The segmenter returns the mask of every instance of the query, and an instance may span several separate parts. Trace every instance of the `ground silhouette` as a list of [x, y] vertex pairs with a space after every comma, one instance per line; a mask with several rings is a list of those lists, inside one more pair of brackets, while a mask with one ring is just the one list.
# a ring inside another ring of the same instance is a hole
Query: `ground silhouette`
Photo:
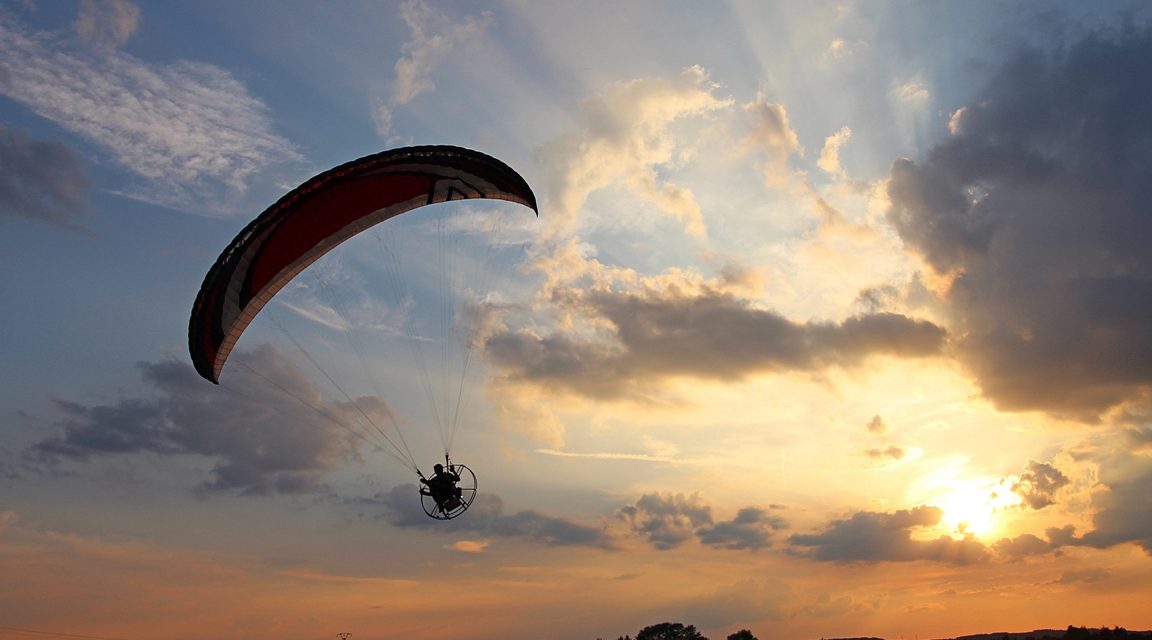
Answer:
[[[953, 638], [940, 640], [1152, 640], [1152, 631], [1130, 631], [1120, 626], [1099, 628], [1079, 627], [1069, 625], [1065, 630], [1049, 629], [1034, 630], [1029, 632], [997, 632], [960, 636]], [[677, 622], [663, 622], [645, 627], [638, 632], [634, 638], [629, 635], [620, 636], [615, 640], [709, 640], [693, 626]], [[727, 635], [727, 640], [757, 640], [756, 636], [746, 628]], [[820, 638], [820, 640], [885, 640], [877, 637], [855, 637], [853, 638]]]

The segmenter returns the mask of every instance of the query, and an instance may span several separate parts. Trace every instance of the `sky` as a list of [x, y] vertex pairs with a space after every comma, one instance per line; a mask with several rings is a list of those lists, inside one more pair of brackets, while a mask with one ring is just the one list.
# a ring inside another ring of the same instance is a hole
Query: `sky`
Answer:
[[[860, 636], [923, 638], [1072, 626], [1152, 627], [1152, 215], [1152, 12], [1146, 2], [528, 2], [0, 1], [0, 567], [0, 638], [85, 637], [125, 640], [388, 638], [614, 638], [665, 620], [693, 625], [713, 639], [747, 628], [762, 640]], [[217, 386], [195, 375], [187, 351], [188, 314], [207, 269], [247, 222], [311, 175], [373, 152], [415, 144], [458, 145], [496, 156], [520, 173], [536, 192], [540, 216], [512, 203], [468, 200], [406, 214], [338, 247], [279, 293], [240, 340]], [[416, 475], [381, 437], [402, 442], [425, 473], [445, 452], [477, 473], [478, 494], [468, 513], [444, 523], [421, 512]]]

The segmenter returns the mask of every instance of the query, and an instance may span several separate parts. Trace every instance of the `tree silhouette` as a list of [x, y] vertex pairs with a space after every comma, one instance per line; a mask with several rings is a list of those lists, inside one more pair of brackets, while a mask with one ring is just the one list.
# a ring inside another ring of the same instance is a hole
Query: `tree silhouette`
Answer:
[[727, 640], [758, 640], [749, 630], [745, 629], [740, 630], [727, 636]]
[[1064, 640], [1091, 640], [1091, 632], [1085, 627], [1077, 627], [1070, 625], [1067, 629], [1064, 635]]
[[673, 623], [666, 622], [645, 627], [636, 635], [635, 640], [708, 640], [706, 637], [699, 633], [693, 625], [684, 625], [680, 623]]

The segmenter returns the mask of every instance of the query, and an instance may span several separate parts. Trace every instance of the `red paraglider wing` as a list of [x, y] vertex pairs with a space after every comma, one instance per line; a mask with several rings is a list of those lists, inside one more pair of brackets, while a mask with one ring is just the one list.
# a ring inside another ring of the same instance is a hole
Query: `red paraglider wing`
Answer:
[[478, 152], [453, 146], [422, 146], [396, 149], [358, 159], [317, 175], [284, 196], [241, 231], [209, 270], [194, 304], [189, 324], [189, 347], [194, 367], [205, 378], [217, 384], [224, 363], [242, 333], [268, 301], [300, 272], [336, 246], [364, 230], [387, 219], [419, 207], [447, 201], [478, 198], [497, 199], [518, 203], [537, 210], [534, 194], [522, 177], [501, 161]]

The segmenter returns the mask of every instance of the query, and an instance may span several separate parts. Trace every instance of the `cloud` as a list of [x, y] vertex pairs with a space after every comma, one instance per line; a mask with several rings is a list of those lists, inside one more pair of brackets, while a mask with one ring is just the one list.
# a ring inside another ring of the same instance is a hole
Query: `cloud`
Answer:
[[375, 505], [383, 508], [385, 518], [392, 526], [434, 530], [447, 533], [473, 532], [489, 537], [522, 538], [552, 546], [577, 546], [608, 550], [616, 550], [615, 540], [602, 528], [589, 526], [565, 518], [551, 516], [532, 510], [525, 510], [512, 514], [505, 514], [504, 502], [500, 496], [490, 493], [478, 493], [466, 516], [448, 521], [433, 521], [417, 508], [418, 490], [415, 485], [399, 485], [386, 492], [381, 492], [369, 499], [359, 500], [359, 504]]
[[0, 216], [18, 216], [47, 222], [69, 228], [78, 228], [84, 213], [90, 208], [85, 196], [91, 186], [81, 156], [70, 147], [56, 140], [40, 141], [31, 139], [26, 133], [0, 125]]
[[770, 546], [772, 535], [777, 531], [788, 527], [788, 523], [782, 518], [771, 514], [762, 508], [746, 507], [739, 510], [733, 520], [702, 527], [696, 532], [701, 544], [718, 548], [733, 550], [758, 549]]
[[1077, 539], [1075, 535], [1075, 528], [1072, 524], [1060, 528], [1051, 527], [1046, 530], [1046, 536], [1050, 544], [1057, 547], [1072, 545], [1077, 543]]
[[686, 496], [682, 494], [663, 496], [659, 494], [645, 494], [635, 504], [619, 509], [617, 515], [629, 523], [632, 529], [646, 538], [651, 545], [660, 550], [668, 550], [678, 547], [693, 537], [697, 528], [712, 523], [711, 507], [703, 502], [699, 495]]
[[749, 121], [742, 144], [746, 151], [750, 151], [763, 159], [765, 177], [768, 184], [774, 186], [785, 185], [792, 175], [787, 164], [793, 155], [804, 155], [797, 133], [790, 126], [786, 108], [782, 104], [770, 103], [762, 93], [752, 102], [743, 106]]
[[1096, 510], [1093, 516], [1093, 530], [1085, 534], [1079, 542], [1099, 549], [1130, 542], [1139, 545], [1147, 554], [1152, 555], [1152, 501], [1148, 500], [1152, 492], [1152, 469], [1144, 456], [1133, 456], [1129, 459], [1101, 461], [1100, 468], [1101, 491], [1093, 494], [1093, 505]]
[[74, 24], [74, 28], [81, 39], [99, 49], [110, 52], [123, 45], [138, 28], [141, 16], [140, 8], [125, 0], [82, 0], [79, 14]]
[[865, 455], [873, 459], [890, 458], [894, 460], [901, 460], [907, 453], [907, 449], [898, 445], [890, 444], [883, 448], [874, 448], [865, 450]]
[[880, 435], [887, 431], [887, 426], [882, 418], [878, 415], [874, 415], [866, 426], [869, 433]]
[[790, 537], [789, 542], [802, 555], [816, 560], [841, 563], [862, 562], [892, 562], [931, 561], [962, 565], [984, 561], [988, 555], [988, 549], [975, 539], [967, 537], [958, 540], [944, 535], [934, 540], [915, 539], [910, 536], [914, 529], [934, 526], [941, 520], [942, 511], [935, 507], [920, 506], [910, 510], [899, 510], [894, 513], [858, 512], [847, 519], [833, 521], [819, 534], [797, 534]]
[[[117, 454], [201, 455], [215, 460], [211, 479], [199, 487], [205, 491], [226, 491], [244, 494], [301, 493], [322, 490], [321, 474], [355, 452], [350, 432], [336, 423], [354, 424], [361, 409], [383, 421], [388, 408], [375, 399], [359, 399], [360, 408], [324, 402], [309, 380], [271, 346], [261, 346], [251, 352], [237, 352], [232, 355], [265, 376], [228, 389], [208, 384], [187, 364], [175, 361], [138, 364], [146, 382], [156, 388], [157, 396], [147, 399], [123, 399], [111, 404], [86, 405], [69, 401], [56, 401], [62, 415], [61, 432], [38, 441], [28, 452], [29, 457], [47, 465]], [[284, 405], [286, 393], [312, 406], [299, 405], [293, 410], [277, 411], [268, 409]]]
[[984, 394], [1004, 410], [1035, 410], [1092, 420], [1109, 407], [1138, 396], [1152, 384], [1152, 336], [1147, 327], [1152, 308], [1152, 219], [1147, 214], [1152, 188], [1146, 169], [1152, 162], [1152, 138], [1145, 123], [1152, 119], [1152, 85], [1146, 82], [1152, 51], [1152, 30], [1127, 27], [1115, 33], [1097, 33], [1057, 52], [1023, 51], [997, 70], [976, 100], [956, 111], [950, 123], [951, 137], [934, 147], [922, 161], [897, 160], [891, 170], [889, 218], [907, 245], [951, 283], [945, 295], [952, 312], [961, 355], [978, 379]]
[[1025, 533], [1013, 538], [1002, 538], [992, 545], [992, 550], [998, 555], [1013, 560], [1056, 552], [1060, 556], [1060, 547], [1079, 545], [1082, 541], [1075, 536], [1075, 528], [1071, 525], [1060, 528], [1051, 527], [1046, 530], [1046, 540], [1029, 533]]
[[713, 93], [717, 87], [703, 68], [693, 65], [672, 78], [646, 78], [612, 84], [581, 105], [582, 129], [577, 133], [557, 139], [541, 149], [540, 156], [547, 172], [545, 186], [552, 225], [550, 233], [562, 236], [577, 226], [583, 204], [592, 192], [611, 187], [623, 188], [656, 207], [657, 211], [678, 220], [690, 235], [703, 239], [707, 233], [698, 202], [691, 191], [661, 177], [659, 169], [671, 165], [677, 158], [677, 144], [671, 133], [674, 124], [689, 118], [703, 116], [730, 107], [731, 100], [717, 98]]
[[844, 177], [845, 173], [840, 161], [840, 149], [852, 135], [852, 130], [845, 125], [836, 133], [826, 138], [817, 163], [818, 167], [833, 177], [838, 178]]
[[1012, 491], [1024, 499], [1025, 503], [1033, 509], [1041, 509], [1055, 503], [1054, 493], [1071, 482], [1067, 476], [1050, 464], [1029, 460], [1026, 470], [1012, 486]]
[[[555, 287], [547, 293], [550, 302], [569, 316], [569, 327], [544, 335], [537, 329], [503, 329], [488, 336], [484, 345], [489, 357], [511, 381], [563, 390], [589, 398], [642, 400], [651, 397], [662, 379], [679, 376], [726, 381], [740, 380], [754, 373], [772, 371], [814, 371], [833, 366], [856, 367], [869, 356], [882, 354], [903, 357], [921, 357], [939, 354], [947, 339], [944, 330], [934, 324], [893, 313], [862, 314], [837, 322], [794, 322], [731, 292], [723, 282], [703, 280], [675, 272], [662, 277], [625, 281], [621, 287], [609, 283], [613, 276], [596, 275], [597, 282], [580, 281]], [[571, 330], [571, 323], [583, 317], [592, 333]]]
[[440, 12], [423, 0], [408, 0], [400, 6], [400, 16], [409, 29], [410, 38], [402, 47], [403, 54], [393, 66], [394, 73], [389, 97], [385, 103], [377, 106], [375, 116], [378, 134], [388, 136], [391, 132], [394, 108], [406, 105], [416, 98], [435, 89], [431, 76], [440, 63], [452, 50], [483, 32], [491, 24], [491, 13], [485, 12], [478, 17], [471, 17], [461, 20], [457, 17]]
[[627, 522], [633, 531], [643, 537], [658, 550], [674, 549], [695, 537], [702, 544], [716, 548], [733, 550], [758, 549], [770, 546], [774, 532], [789, 526], [784, 519], [757, 507], [744, 507], [731, 521], [713, 522], [711, 507], [697, 495], [671, 494], [644, 494], [636, 503], [617, 510], [617, 517]]
[[1152, 424], [1141, 426], [1134, 426], [1126, 430], [1126, 435], [1134, 449], [1148, 448], [1152, 448]]
[[300, 305], [281, 300], [280, 304], [302, 317], [334, 331], [345, 332], [352, 328], [350, 324], [339, 311], [328, 305], [315, 301], [310, 301], [308, 306]]
[[611, 452], [582, 452], [580, 453], [541, 448], [534, 451], [549, 456], [606, 460], [627, 460], [649, 462], [677, 462], [677, 458], [650, 454]]
[[1019, 559], [1032, 556], [1044, 555], [1055, 550], [1052, 544], [1030, 533], [1026, 533], [1013, 538], [1002, 538], [992, 545], [992, 549], [997, 555], [1007, 557], [1011, 559]]
[[896, 103], [905, 107], [915, 109], [923, 109], [931, 99], [931, 94], [927, 87], [918, 80], [912, 79], [893, 87], [892, 92], [892, 96]]
[[829, 44], [822, 55], [823, 59], [830, 59], [836, 61], [842, 60], [853, 56], [853, 47], [849, 42], [841, 38], [835, 38]]
[[1084, 570], [1079, 570], [1067, 571], [1061, 574], [1060, 578], [1053, 582], [1056, 584], [1061, 584], [1065, 585], [1082, 583], [1085, 584], [1092, 584], [1108, 580], [1111, 576], [1109, 571], [1102, 569], [1088, 569]]
[[489, 545], [489, 541], [460, 540], [444, 547], [447, 549], [463, 553], [476, 554], [484, 552]]
[[129, 189], [129, 195], [163, 205], [189, 210], [224, 214], [228, 200], [244, 193], [248, 179], [272, 164], [300, 159], [290, 143], [273, 133], [265, 105], [227, 71], [207, 64], [179, 60], [165, 65], [149, 65], [123, 52], [111, 52], [98, 60], [55, 34], [29, 31], [0, 18], [0, 59], [5, 60], [6, 79], [0, 86], [1, 93], [109, 152], [114, 160], [143, 180]]
[[[1095, 489], [1092, 494], [1092, 530], [1078, 537], [1073, 526], [1053, 527], [1046, 530], [1049, 548], [1055, 549], [1067, 546], [1085, 546], [1102, 549], [1130, 543], [1140, 547], [1152, 557], [1152, 503], [1147, 499], [1152, 493], [1152, 471], [1145, 455], [1110, 443], [1106, 446], [1085, 454], [1085, 459], [1093, 462], [1096, 469]], [[1022, 482], [1012, 488], [1033, 508], [1042, 508], [1053, 503], [1053, 496], [1061, 488], [1071, 483], [1067, 477], [1050, 465], [1029, 461], [1029, 469], [1020, 476]], [[1108, 438], [1125, 437], [1122, 431]]]
[[9, 528], [15, 524], [19, 519], [19, 515], [13, 511], [0, 511], [0, 534], [4, 533]]

